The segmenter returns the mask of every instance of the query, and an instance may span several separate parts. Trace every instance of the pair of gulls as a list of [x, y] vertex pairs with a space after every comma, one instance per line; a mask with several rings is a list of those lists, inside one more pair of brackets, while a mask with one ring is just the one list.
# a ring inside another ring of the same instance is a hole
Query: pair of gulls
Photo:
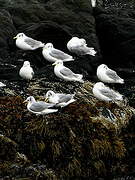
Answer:
[[[79, 74], [76, 74], [68, 68], [63, 65], [63, 61], [61, 60], [57, 60], [56, 62], [52, 64], [52, 65], [56, 66], [54, 67], [54, 71], [55, 75], [61, 79], [65, 80], [66, 81], [77, 81], [82, 83], [85, 81], [81, 78], [83, 78], [83, 75]], [[19, 74], [23, 79], [30, 80], [33, 78], [34, 74], [33, 68], [30, 66], [30, 62], [28, 61], [24, 61], [23, 65], [20, 70], [19, 73]]]
[[115, 91], [104, 84], [105, 83], [117, 83], [124, 84], [124, 79], [120, 78], [117, 73], [113, 70], [109, 68], [108, 67], [108, 66], [104, 64], [100, 64], [102, 65], [98, 66], [97, 71], [97, 75], [98, 79], [102, 81], [103, 82], [97, 82], [94, 86], [92, 90], [95, 97], [100, 100], [108, 102], [124, 101], [123, 100], [123, 95], [122, 95], [118, 92]]
[[[45, 98], [46, 98], [45, 100], [46, 102], [42, 101], [36, 101], [34, 97], [33, 96], [29, 96], [24, 102], [25, 102], [29, 103], [27, 104], [27, 108], [29, 111], [38, 115], [43, 114], [41, 115], [53, 113], [58, 111], [57, 107], [64, 107], [70, 104], [71, 102], [72, 104], [75, 100], [74, 98], [75, 94], [70, 94], [56, 93], [50, 90], [46, 93]], [[50, 103], [46, 103], [48, 102], [49, 102]]]

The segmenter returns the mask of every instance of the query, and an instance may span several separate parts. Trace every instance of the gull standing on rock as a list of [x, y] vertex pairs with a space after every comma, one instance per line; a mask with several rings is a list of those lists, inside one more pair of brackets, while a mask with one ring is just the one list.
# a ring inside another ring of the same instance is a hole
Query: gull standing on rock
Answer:
[[98, 66], [97, 71], [97, 75], [98, 79], [106, 83], [117, 83], [124, 84], [124, 79], [120, 78], [115, 71], [109, 68], [108, 67], [108, 66], [104, 64], [100, 64], [102, 65]]
[[84, 83], [83, 78], [82, 80], [83, 76], [84, 75], [78, 74], [73, 73], [69, 68], [68, 68], [63, 65], [63, 61], [61, 60], [57, 60], [56, 62], [51, 65], [55, 65], [54, 70], [55, 75], [60, 78], [65, 80], [66, 81], [77, 81], [83, 83]]
[[50, 102], [48, 103], [53, 103], [57, 106], [60, 107], [58, 106], [63, 107], [64, 107], [70, 104], [71, 103], [72, 103], [77, 100], [74, 99], [75, 94], [70, 94], [56, 93], [51, 90], [47, 91], [47, 92], [45, 96], [46, 97], [46, 101]]
[[67, 54], [60, 50], [54, 48], [52, 43], [47, 43], [43, 48], [42, 53], [43, 57], [48, 61], [50, 62], [54, 62], [60, 59], [64, 62], [68, 61], [72, 61], [74, 60], [72, 56]]
[[23, 79], [30, 80], [33, 78], [34, 74], [33, 68], [30, 66], [30, 62], [28, 61], [24, 61], [23, 65], [20, 70], [19, 73], [19, 74]]
[[100, 100], [108, 102], [112, 101], [113, 102], [118, 101], [122, 101], [123, 99], [123, 95], [122, 95], [119, 93], [108, 87], [104, 85], [105, 84], [101, 82], [97, 82], [94, 86], [92, 90], [95, 97]]
[[67, 47], [70, 52], [71, 50], [71, 52], [76, 54], [79, 55], [84, 55], [88, 54], [94, 56], [95, 56], [96, 52], [93, 47], [87, 47], [86, 40], [82, 38], [75, 37], [71, 37], [73, 38], [67, 43]]
[[49, 114], [55, 112], [59, 111], [57, 110], [59, 109], [49, 109], [55, 105], [53, 104], [47, 103], [43, 101], [36, 101], [34, 97], [33, 96], [29, 96], [24, 102], [25, 104], [25, 102], [29, 103], [27, 105], [28, 112], [29, 111], [38, 115], [43, 114]]
[[35, 40], [27, 36], [23, 33], [18, 33], [20, 34], [16, 34], [18, 35], [16, 36], [12, 39], [16, 39], [16, 46], [21, 49], [24, 50], [35, 50], [39, 48], [42, 48], [45, 44], [40, 41]]

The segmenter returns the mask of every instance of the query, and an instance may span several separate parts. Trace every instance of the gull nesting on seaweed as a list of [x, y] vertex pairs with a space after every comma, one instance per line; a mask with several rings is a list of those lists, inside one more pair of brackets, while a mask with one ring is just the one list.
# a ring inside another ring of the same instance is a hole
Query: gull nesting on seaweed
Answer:
[[71, 103], [72, 103], [77, 100], [74, 99], [75, 94], [70, 94], [56, 93], [51, 90], [50, 90], [48, 91], [47, 92], [45, 96], [46, 97], [46, 101], [49, 101], [49, 103], [53, 103], [57, 106], [64, 107], [70, 104]]
[[55, 75], [60, 78], [65, 80], [66, 81], [77, 81], [83, 83], [84, 83], [84, 80], [82, 79], [83, 77], [84, 76], [80, 74], [76, 74], [74, 73], [68, 68], [63, 65], [63, 61], [61, 60], [57, 60], [56, 62], [51, 65], [55, 65], [54, 70]]
[[99, 79], [100, 80], [106, 83], [117, 83], [124, 84], [124, 79], [120, 78], [115, 71], [109, 68], [108, 67], [108, 66], [104, 64], [100, 64], [102, 65], [98, 66], [97, 71], [97, 76]]
[[68, 50], [78, 55], [84, 55], [88, 54], [94, 56], [95, 56], [96, 52], [93, 47], [87, 47], [86, 40], [82, 38], [75, 37], [71, 37], [73, 38], [67, 43], [67, 46]]
[[30, 80], [33, 78], [34, 74], [33, 68], [30, 66], [30, 62], [28, 61], [24, 61], [23, 65], [20, 70], [19, 73], [19, 74], [23, 79]]
[[60, 59], [64, 62], [68, 61], [72, 61], [74, 60], [72, 56], [67, 54], [60, 50], [54, 48], [53, 44], [51, 43], [47, 43], [43, 48], [42, 53], [43, 57], [48, 61], [50, 62], [54, 62]]
[[55, 112], [59, 111], [57, 110], [59, 109], [50, 109], [55, 106], [54, 105], [54, 104], [47, 103], [43, 101], [36, 101], [34, 97], [33, 96], [29, 96], [24, 102], [25, 104], [25, 102], [29, 103], [27, 105], [28, 112], [29, 111], [38, 115], [45, 114], [49, 114]]
[[40, 48], [42, 48], [45, 44], [40, 41], [35, 40], [27, 36], [23, 33], [19, 33], [12, 39], [16, 39], [16, 46], [21, 49], [24, 50], [34, 50]]
[[104, 85], [105, 84], [101, 82], [97, 82], [94, 86], [92, 90], [95, 97], [100, 100], [108, 102], [113, 101], [111, 102], [122, 101], [123, 99], [123, 95], [122, 95], [119, 93], [108, 87]]

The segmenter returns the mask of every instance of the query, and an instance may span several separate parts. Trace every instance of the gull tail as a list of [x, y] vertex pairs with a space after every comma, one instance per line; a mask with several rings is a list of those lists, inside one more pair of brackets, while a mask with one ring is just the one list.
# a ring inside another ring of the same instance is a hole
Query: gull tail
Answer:
[[63, 60], [63, 62], [74, 61], [74, 58], [72, 56], [68, 58]]
[[121, 79], [121, 78], [117, 81], [119, 82], [117, 83], [124, 84], [124, 79]]
[[93, 47], [89, 47], [91, 48], [88, 48], [88, 52], [85, 54], [88, 54], [94, 56], [95, 56], [97, 52], [95, 51]]
[[82, 79], [83, 77], [84, 76], [80, 74], [76, 74], [77, 81], [82, 82], [80, 83], [84, 83], [84, 80]]

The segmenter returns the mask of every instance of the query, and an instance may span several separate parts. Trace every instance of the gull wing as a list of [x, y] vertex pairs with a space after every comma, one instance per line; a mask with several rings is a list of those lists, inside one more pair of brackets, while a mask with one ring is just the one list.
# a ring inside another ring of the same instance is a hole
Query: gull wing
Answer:
[[54, 104], [52, 104], [46, 103], [42, 101], [37, 101], [39, 102], [35, 102], [30, 106], [30, 110], [37, 112], [40, 112], [44, 110], [54, 106]]
[[33, 48], [35, 47], [39, 47], [40, 46], [42, 42], [40, 41], [35, 40], [31, 38], [27, 38], [23, 41], [25, 42], [30, 46]]
[[106, 89], [102, 89], [100, 90], [101, 94], [111, 99], [116, 99], [118, 96], [116, 92], [108, 88], [104, 88]]
[[74, 76], [74, 74], [69, 68], [65, 67], [64, 68], [60, 70], [60, 73], [64, 76], [66, 76], [70, 78]]
[[51, 56], [56, 58], [62, 60], [69, 58], [71, 58], [73, 57], [69, 55], [60, 50], [53, 48], [51, 52], [49, 53]]
[[106, 75], [110, 78], [114, 80], [116, 80], [120, 79], [120, 78], [115, 71], [114, 71], [110, 69], [109, 69], [106, 71]]

